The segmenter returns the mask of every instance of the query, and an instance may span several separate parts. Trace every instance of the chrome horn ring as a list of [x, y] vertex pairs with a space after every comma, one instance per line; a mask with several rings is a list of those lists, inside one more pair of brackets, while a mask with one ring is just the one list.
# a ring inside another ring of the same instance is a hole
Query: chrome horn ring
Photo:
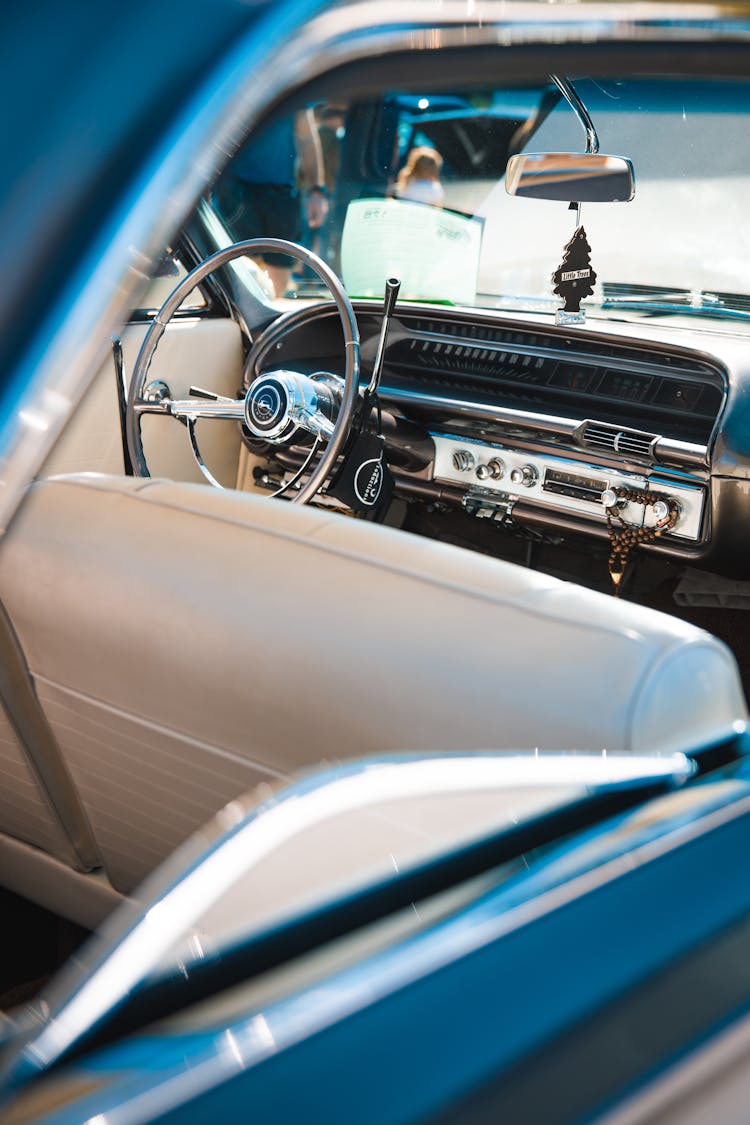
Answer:
[[[241, 256], [261, 256], [267, 253], [283, 253], [309, 266], [330, 291], [340, 317], [344, 336], [345, 367], [341, 402], [329, 432], [324, 431], [327, 443], [308, 479], [290, 498], [293, 502], [304, 503], [312, 498], [328, 477], [344, 447], [354, 415], [358, 395], [360, 368], [358, 327], [351, 303], [339, 279], [319, 257], [301, 246], [282, 239], [256, 238], [233, 244], [202, 261], [175, 288], [154, 317], [139, 352], [130, 385], [126, 414], [126, 435], [134, 474], [143, 477], [150, 476], [142, 442], [141, 419], [144, 413], [167, 414], [187, 423], [190, 430], [199, 418], [230, 419], [240, 423], [246, 420], [246, 404], [254, 383], [240, 400], [193, 398], [178, 401], [169, 399], [158, 400], [145, 394], [152, 359], [169, 321], [190, 292], [216, 269]], [[212, 483], [217, 484], [209, 474], [205, 474]]]

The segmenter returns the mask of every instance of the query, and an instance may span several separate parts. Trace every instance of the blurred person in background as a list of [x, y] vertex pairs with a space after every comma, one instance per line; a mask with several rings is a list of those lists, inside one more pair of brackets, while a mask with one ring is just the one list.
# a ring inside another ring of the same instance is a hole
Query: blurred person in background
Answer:
[[[308, 109], [268, 124], [237, 155], [214, 189], [214, 202], [233, 238], [238, 241], [256, 237], [278, 237], [299, 243], [302, 236], [302, 211], [308, 229], [315, 230], [325, 222], [329, 207], [321, 142], [312, 110]], [[294, 259], [282, 254], [268, 253], [257, 260], [270, 277], [276, 297], [284, 296], [289, 290]]]
[[397, 176], [395, 193], [399, 199], [439, 206], [443, 206], [444, 192], [440, 179], [443, 161], [441, 156], [435, 149], [425, 146], [417, 146], [410, 150], [406, 163]]

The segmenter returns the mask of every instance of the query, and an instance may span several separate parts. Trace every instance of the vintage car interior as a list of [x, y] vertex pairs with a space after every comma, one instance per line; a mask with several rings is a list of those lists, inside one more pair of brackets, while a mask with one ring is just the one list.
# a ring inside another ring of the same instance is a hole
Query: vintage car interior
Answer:
[[[337, 121], [327, 224], [303, 233], [288, 293], [276, 299], [262, 271], [262, 256], [288, 250], [284, 231], [234, 230], [214, 180], [164, 253], [81, 402], [50, 453], [0, 545], [1, 628], [7, 658], [2, 690], [0, 853], [4, 885], [91, 926], [211, 814], [240, 793], [324, 761], [399, 750], [509, 749], [671, 751], [718, 741], [745, 719], [749, 652], [740, 611], [750, 606], [746, 570], [749, 496], [747, 230], [740, 225], [749, 179], [741, 137], [750, 107], [747, 84], [730, 76], [686, 79], [679, 62], [614, 78], [596, 72], [498, 76], [496, 56], [468, 66], [458, 55], [451, 69], [423, 60], [407, 78], [394, 62], [374, 60], [314, 82], [269, 110], [272, 124], [311, 110]], [[441, 151], [444, 202], [441, 208], [399, 198], [394, 185], [411, 149], [421, 145]], [[546, 174], [526, 160], [512, 196], [504, 172], [512, 156], [548, 156]], [[571, 171], [559, 157], [599, 157], [599, 147], [620, 160], [616, 176], [583, 159]], [[566, 284], [588, 279], [582, 310], [561, 306]], [[583, 226], [588, 256], [573, 260], [574, 233]], [[632, 201], [614, 182], [633, 169]]]

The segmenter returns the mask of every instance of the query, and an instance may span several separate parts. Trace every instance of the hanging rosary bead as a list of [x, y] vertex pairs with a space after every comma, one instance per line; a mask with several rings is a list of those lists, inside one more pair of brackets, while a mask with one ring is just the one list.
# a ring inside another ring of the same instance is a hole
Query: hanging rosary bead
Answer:
[[[608, 565], [610, 577], [614, 587], [615, 596], [619, 596], [620, 587], [631, 554], [636, 546], [656, 539], [673, 528], [678, 517], [678, 507], [676, 502], [666, 495], [619, 487], [612, 490], [615, 496], [614, 504], [606, 508], [606, 513], [611, 549]], [[633, 527], [625, 523], [619, 506], [622, 501], [642, 504], [646, 507], [653, 507], [658, 503], [663, 503], [668, 508], [668, 515], [653, 527]]]

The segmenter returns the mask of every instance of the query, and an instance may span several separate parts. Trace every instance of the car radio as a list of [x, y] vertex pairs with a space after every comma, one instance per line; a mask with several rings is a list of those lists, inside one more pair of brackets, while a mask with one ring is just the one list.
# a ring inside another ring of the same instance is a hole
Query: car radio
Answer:
[[554, 468], [546, 468], [542, 486], [543, 491], [576, 498], [596, 504], [601, 503], [601, 499], [608, 486], [605, 478], [588, 477]]
[[[606, 521], [606, 508], [618, 502], [615, 489], [624, 489], [657, 492], [677, 505], [678, 517], [669, 537], [696, 541], [700, 539], [705, 500], [705, 486], [684, 474], [664, 475], [660, 473], [641, 474], [623, 471], [546, 454], [541, 455], [457, 436], [432, 433], [435, 445], [433, 480], [465, 485], [464, 499], [467, 509], [477, 511], [496, 503], [499, 509], [507, 510], [509, 502], [522, 498], [559, 510]], [[629, 501], [619, 504], [620, 513], [625, 521], [636, 526], [650, 526], [659, 519], [659, 505], [650, 506]]]

